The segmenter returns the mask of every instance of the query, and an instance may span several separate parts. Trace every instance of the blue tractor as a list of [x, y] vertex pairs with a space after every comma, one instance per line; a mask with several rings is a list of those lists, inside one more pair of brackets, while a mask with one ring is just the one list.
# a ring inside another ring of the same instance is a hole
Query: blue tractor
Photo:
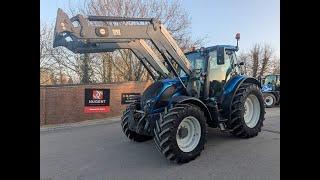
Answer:
[[[257, 136], [263, 125], [265, 112], [260, 82], [254, 78], [241, 75], [240, 66], [244, 64], [237, 62], [238, 41], [241, 34], [236, 34], [237, 46], [225, 45], [220, 45], [198, 49], [184, 54], [168, 31], [159, 20], [152, 18], [140, 18], [93, 16], [84, 16], [80, 14], [70, 18], [59, 8], [55, 28], [53, 47], [63, 46], [75, 53], [89, 53], [110, 52], [120, 49], [130, 49], [137, 57], [147, 70], [154, 81], [133, 104], [129, 105], [122, 115], [121, 122], [123, 133], [130, 139], [136, 142], [141, 142], [153, 139], [156, 147], [168, 160], [180, 163], [189, 162], [199, 156], [205, 145], [207, 134], [207, 127], [216, 128], [242, 138], [249, 138]], [[119, 22], [130, 22], [130, 24], [116, 24]]]
[[265, 106], [268, 108], [270, 108], [280, 104], [280, 74], [272, 74], [265, 76], [265, 77], [262, 81], [262, 90]]

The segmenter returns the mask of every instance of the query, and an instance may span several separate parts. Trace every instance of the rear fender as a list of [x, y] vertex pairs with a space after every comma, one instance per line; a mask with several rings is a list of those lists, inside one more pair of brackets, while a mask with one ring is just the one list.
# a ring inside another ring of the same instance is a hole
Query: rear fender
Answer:
[[231, 109], [231, 104], [235, 95], [235, 94], [241, 85], [241, 84], [245, 83], [249, 83], [256, 84], [261, 90], [261, 84], [257, 79], [250, 77], [239, 75], [237, 75], [229, 80], [225, 85], [223, 89], [223, 93], [221, 99], [222, 107], [223, 111], [222, 113], [223, 117], [230, 119], [231, 119], [231, 113], [230, 115]]

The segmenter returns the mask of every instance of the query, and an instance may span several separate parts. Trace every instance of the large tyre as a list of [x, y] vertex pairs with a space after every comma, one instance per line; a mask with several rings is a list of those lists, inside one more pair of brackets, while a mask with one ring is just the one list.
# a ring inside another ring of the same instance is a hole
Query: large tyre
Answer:
[[236, 136], [245, 138], [249, 138], [257, 136], [260, 131], [263, 124], [265, 112], [264, 104], [262, 94], [259, 88], [256, 84], [244, 83], [239, 88], [236, 93], [231, 105], [231, 120], [226, 122], [229, 129], [231, 129], [231, 133]]
[[204, 147], [205, 141], [206, 143], [207, 127], [206, 118], [203, 111], [199, 107], [189, 104], [178, 104], [172, 108], [166, 113], [162, 116], [156, 121], [156, 125], [154, 129], [154, 141], [157, 148], [166, 158], [177, 163], [186, 163], [194, 159], [199, 156]]
[[132, 117], [136, 119], [139, 118], [139, 114], [134, 112], [136, 108], [136, 104], [132, 104], [128, 106], [124, 112], [122, 117], [121, 119], [121, 123], [122, 129], [125, 135], [131, 140], [138, 142], [143, 142], [149, 140], [153, 139], [152, 138], [151, 136], [142, 135], [130, 130], [129, 127], [129, 120], [131, 115]]
[[264, 102], [267, 108], [269, 108], [273, 107], [276, 103], [276, 97], [271, 93], [264, 93], [263, 96]]

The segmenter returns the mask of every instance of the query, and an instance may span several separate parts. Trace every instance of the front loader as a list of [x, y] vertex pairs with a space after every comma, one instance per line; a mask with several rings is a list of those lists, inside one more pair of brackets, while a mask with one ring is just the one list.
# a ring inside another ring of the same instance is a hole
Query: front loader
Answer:
[[[70, 18], [62, 10], [58, 9], [54, 35], [54, 47], [63, 46], [75, 53], [88, 53], [111, 52], [118, 49], [129, 49], [134, 53], [150, 74], [154, 81], [133, 104], [130, 104], [124, 112], [121, 121], [122, 129], [125, 135], [130, 139], [137, 142], [141, 142], [153, 139], [156, 147], [168, 160], [180, 163], [185, 163], [195, 159], [204, 148], [207, 132], [207, 127], [216, 128], [242, 138], [250, 138], [258, 135], [263, 124], [265, 113], [260, 82], [254, 78], [241, 75], [240, 70], [241, 63], [237, 62], [236, 55], [240, 34], [236, 34], [237, 46], [225, 45], [218, 45], [200, 49], [184, 54], [170, 34], [159, 20], [151, 18], [138, 18], [95, 16], [88, 16], [78, 15]], [[131, 25], [113, 25], [118, 22], [130, 22]], [[139, 22], [135, 26], [131, 22]]]

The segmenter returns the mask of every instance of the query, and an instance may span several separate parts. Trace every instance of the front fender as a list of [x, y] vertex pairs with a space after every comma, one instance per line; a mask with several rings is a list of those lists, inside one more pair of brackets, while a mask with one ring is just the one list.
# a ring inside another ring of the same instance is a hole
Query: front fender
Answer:
[[231, 113], [230, 115], [231, 109], [231, 104], [236, 93], [241, 84], [246, 83], [250, 83], [258, 85], [261, 90], [261, 83], [256, 79], [255, 78], [241, 75], [237, 75], [229, 80], [225, 85], [223, 89], [223, 93], [221, 98], [222, 108], [223, 110], [222, 115], [226, 118], [231, 119]]
[[198, 98], [187, 96], [174, 96], [171, 101], [172, 106], [173, 105], [181, 103], [188, 103], [193, 104], [199, 107], [203, 110], [205, 114], [208, 119], [206, 120], [211, 121], [212, 121], [212, 117], [209, 110], [205, 104], [200, 100]]

